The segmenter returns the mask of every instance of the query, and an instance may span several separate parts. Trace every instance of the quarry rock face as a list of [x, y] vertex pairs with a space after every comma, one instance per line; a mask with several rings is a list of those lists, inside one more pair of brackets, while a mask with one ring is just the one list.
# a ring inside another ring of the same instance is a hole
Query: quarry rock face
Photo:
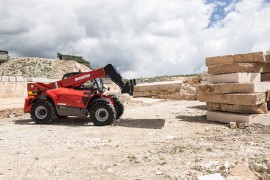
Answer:
[[81, 70], [82, 72], [91, 70], [87, 67], [83, 65], [71, 60], [69, 61], [60, 60], [56, 59], [36, 58], [31, 57], [27, 58], [16, 58], [8, 61], [0, 65], [0, 76], [10, 76], [31, 77], [45, 78], [54, 79], [61, 79], [64, 74], [70, 72], [76, 72], [80, 70]]

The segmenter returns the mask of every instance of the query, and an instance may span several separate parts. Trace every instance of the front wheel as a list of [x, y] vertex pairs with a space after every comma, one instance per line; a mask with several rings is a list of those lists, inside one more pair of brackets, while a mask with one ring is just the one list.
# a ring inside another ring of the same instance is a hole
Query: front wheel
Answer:
[[50, 123], [57, 118], [56, 111], [54, 106], [53, 103], [52, 103], [48, 101], [36, 101], [32, 106], [30, 110], [31, 118], [38, 124], [46, 124]]
[[112, 124], [113, 122], [116, 118], [116, 112], [114, 107], [108, 102], [104, 101], [101, 101], [97, 102], [91, 106], [89, 111], [90, 117], [95, 126], [103, 126]]

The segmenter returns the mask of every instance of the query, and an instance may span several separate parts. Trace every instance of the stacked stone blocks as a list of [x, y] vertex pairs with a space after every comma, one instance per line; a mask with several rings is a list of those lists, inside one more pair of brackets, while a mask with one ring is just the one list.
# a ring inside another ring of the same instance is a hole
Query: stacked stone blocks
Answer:
[[268, 114], [268, 106], [270, 98], [269, 92], [270, 90], [270, 55], [266, 54], [266, 55], [262, 52], [256, 52], [252, 53], [229, 55], [206, 58], [206, 65], [208, 68], [208, 73], [206, 83], [198, 86], [198, 99], [203, 102], [206, 102], [208, 110], [207, 115], [208, 120], [230, 123], [229, 122], [259, 123], [270, 124], [270, 114]]

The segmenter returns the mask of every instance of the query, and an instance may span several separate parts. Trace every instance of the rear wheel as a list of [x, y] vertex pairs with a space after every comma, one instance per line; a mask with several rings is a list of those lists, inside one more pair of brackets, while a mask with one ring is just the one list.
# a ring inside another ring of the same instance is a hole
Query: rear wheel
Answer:
[[52, 103], [48, 101], [38, 101], [36, 102], [35, 102], [30, 110], [31, 118], [38, 124], [47, 124], [51, 122], [55, 119], [57, 118], [56, 113], [55, 107], [54, 107], [53, 103]]
[[112, 98], [114, 102], [114, 106], [116, 111], [116, 119], [118, 119], [123, 115], [124, 111], [124, 106], [120, 99], [116, 96], [114, 95], [110, 95], [108, 96]]
[[103, 126], [112, 124], [115, 119], [116, 119], [116, 115], [115, 108], [109, 102], [103, 101], [99, 101], [92, 105], [89, 111], [90, 117], [95, 126]]

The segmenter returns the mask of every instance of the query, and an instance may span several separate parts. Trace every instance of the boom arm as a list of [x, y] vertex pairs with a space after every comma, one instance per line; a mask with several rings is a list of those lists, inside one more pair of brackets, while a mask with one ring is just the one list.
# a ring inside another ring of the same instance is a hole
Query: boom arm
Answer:
[[28, 91], [45, 91], [49, 89], [53, 89], [61, 87], [69, 87], [73, 86], [80, 85], [90, 80], [97, 78], [107, 78], [105, 77], [111, 78], [111, 80], [119, 86], [121, 90], [121, 93], [127, 93], [131, 95], [133, 95], [133, 88], [136, 84], [136, 80], [129, 80], [129, 81], [125, 83], [122, 77], [112, 64], [109, 64], [103, 68], [99, 68], [99, 69], [82, 73], [62, 80], [47, 84], [39, 83], [29, 83], [28, 86]]

